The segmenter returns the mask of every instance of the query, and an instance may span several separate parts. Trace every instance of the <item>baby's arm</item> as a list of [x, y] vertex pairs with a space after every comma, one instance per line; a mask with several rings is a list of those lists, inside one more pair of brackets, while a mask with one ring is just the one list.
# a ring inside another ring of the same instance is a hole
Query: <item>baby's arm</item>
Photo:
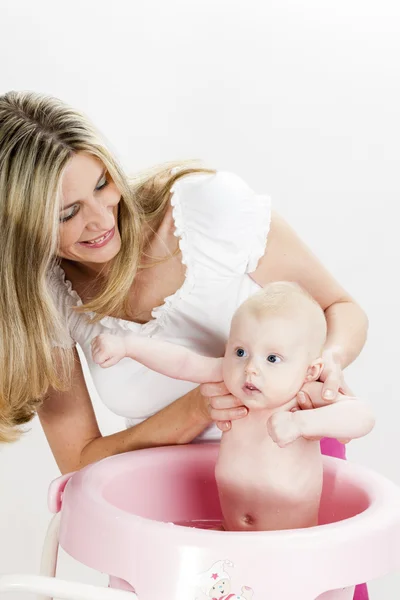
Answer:
[[361, 437], [369, 433], [375, 425], [375, 419], [373, 413], [367, 403], [360, 399], [346, 396], [342, 396], [340, 400], [326, 406], [314, 409], [302, 411], [297, 411], [292, 414], [298, 425], [301, 436], [306, 438], [321, 437], [326, 437], [349, 441], [353, 439]]
[[123, 337], [107, 334], [101, 334], [92, 340], [92, 353], [94, 362], [105, 368], [115, 364], [124, 357], [128, 357], [141, 363], [153, 370], [172, 378], [190, 381], [196, 383], [219, 382], [223, 381], [222, 370], [222, 358], [205, 357], [181, 346], [160, 340], [134, 335]]
[[357, 399], [356, 397], [342, 394], [343, 393], [338, 393], [334, 399], [327, 400], [322, 398], [323, 383], [319, 381], [313, 381], [305, 384], [300, 391], [300, 395], [302, 391], [306, 392], [306, 393], [310, 400], [310, 402], [303, 405], [300, 399], [299, 404], [301, 409], [319, 408], [327, 406], [335, 402], [344, 400], [353, 399]]
[[335, 438], [345, 442], [364, 436], [371, 431], [375, 423], [375, 418], [368, 404], [359, 398], [338, 394], [336, 399], [328, 404], [321, 400], [320, 387], [323, 385], [316, 382], [315, 386], [307, 388], [307, 392], [312, 399], [313, 405], [319, 407], [307, 410], [298, 410], [294, 412], [287, 411], [274, 413], [270, 418], [267, 425], [268, 431], [274, 441], [281, 447], [288, 445], [300, 437], [308, 439], [319, 439], [323, 437]]
[[[354, 413], [354, 419], [357, 419], [357, 411], [359, 411], [360, 422], [356, 424], [355, 434], [350, 436], [344, 435], [339, 437], [334, 435], [325, 437], [334, 437], [345, 444], [352, 439], [363, 436], [370, 432], [374, 426], [375, 422], [375, 418], [368, 404], [357, 397], [339, 393], [334, 400], [327, 401], [322, 398], [322, 382], [314, 381], [306, 384], [303, 388], [307, 393], [314, 408], [318, 409], [323, 407], [327, 407], [333, 403], [355, 401], [359, 403], [357, 407], [349, 404], [349, 409], [343, 408], [343, 416], [350, 419]], [[335, 409], [332, 413], [332, 418], [335, 418], [336, 413], [340, 419], [341, 409]], [[342, 426], [338, 421], [336, 424], [332, 422], [333, 428], [337, 425], [340, 429]], [[331, 412], [329, 411], [325, 418], [330, 419]], [[348, 424], [351, 430], [352, 426], [351, 420]], [[367, 427], [370, 422], [370, 428]]]

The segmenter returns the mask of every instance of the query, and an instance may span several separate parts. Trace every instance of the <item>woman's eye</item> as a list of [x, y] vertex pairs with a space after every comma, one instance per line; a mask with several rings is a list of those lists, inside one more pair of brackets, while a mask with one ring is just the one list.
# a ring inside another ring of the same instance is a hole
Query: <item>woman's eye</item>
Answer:
[[76, 204], [66, 210], [61, 212], [60, 214], [60, 218], [59, 219], [60, 223], [64, 223], [71, 219], [72, 217], [76, 215], [79, 210], [79, 206], [80, 205]]
[[236, 354], [236, 356], [240, 357], [244, 357], [246, 354], [245, 350], [242, 348], [237, 348], [235, 352]]
[[274, 354], [272, 354], [267, 357], [267, 361], [271, 363], [277, 363], [281, 362], [281, 358]]
[[99, 182], [95, 189], [97, 191], [98, 191], [104, 188], [108, 185], [108, 181], [106, 175], [106, 173]]

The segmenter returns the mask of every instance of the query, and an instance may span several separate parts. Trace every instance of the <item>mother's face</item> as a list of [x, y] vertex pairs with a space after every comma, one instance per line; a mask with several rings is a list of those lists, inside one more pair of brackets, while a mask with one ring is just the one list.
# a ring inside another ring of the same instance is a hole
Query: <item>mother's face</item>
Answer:
[[101, 162], [92, 156], [82, 153], [73, 156], [66, 168], [62, 181], [62, 192], [60, 216], [60, 234], [59, 257], [82, 263], [91, 263], [102, 264], [106, 263], [116, 256], [120, 249], [121, 241], [117, 221], [118, 206], [121, 196], [114, 183], [110, 178]]

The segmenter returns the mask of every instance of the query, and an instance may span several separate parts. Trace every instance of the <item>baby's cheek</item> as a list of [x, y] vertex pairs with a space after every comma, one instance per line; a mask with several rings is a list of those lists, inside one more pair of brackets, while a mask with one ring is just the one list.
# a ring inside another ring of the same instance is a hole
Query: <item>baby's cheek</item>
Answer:
[[243, 378], [241, 374], [234, 370], [233, 370], [228, 378], [228, 383], [225, 382], [228, 388], [231, 392], [231, 393], [235, 393], [238, 394], [242, 392], [243, 380]]
[[231, 370], [230, 363], [229, 359], [225, 357], [223, 360], [222, 365], [222, 370], [224, 381], [229, 378], [229, 375]]
[[288, 400], [288, 398], [292, 397], [291, 394], [296, 395], [297, 390], [293, 384], [288, 377], [276, 377], [269, 375], [271, 376], [265, 379], [265, 383], [262, 390], [264, 394], [268, 399], [269, 401], [278, 406], [283, 402]]
[[224, 378], [224, 382], [230, 394], [235, 395], [237, 392], [237, 386], [232, 378], [232, 377], [228, 378]]
[[223, 379], [229, 390], [232, 385], [234, 385], [235, 377], [235, 371], [230, 363], [227, 359], [224, 359], [223, 366]]

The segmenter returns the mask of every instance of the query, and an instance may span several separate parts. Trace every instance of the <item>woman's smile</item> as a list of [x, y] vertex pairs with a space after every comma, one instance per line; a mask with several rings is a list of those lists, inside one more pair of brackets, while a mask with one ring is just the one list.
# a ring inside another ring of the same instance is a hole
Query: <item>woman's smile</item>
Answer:
[[100, 237], [97, 238], [93, 240], [89, 240], [81, 242], [78, 242], [78, 244], [82, 245], [89, 248], [100, 248], [104, 246], [114, 237], [115, 231], [115, 225], [113, 228]]
[[59, 257], [64, 259], [82, 263], [96, 263], [100, 265], [104, 265], [114, 258], [120, 250], [121, 242], [118, 226], [118, 206], [121, 198], [121, 194], [100, 161], [94, 157], [83, 153], [78, 153], [72, 157], [64, 173], [62, 185], [62, 204], [61, 211]]

